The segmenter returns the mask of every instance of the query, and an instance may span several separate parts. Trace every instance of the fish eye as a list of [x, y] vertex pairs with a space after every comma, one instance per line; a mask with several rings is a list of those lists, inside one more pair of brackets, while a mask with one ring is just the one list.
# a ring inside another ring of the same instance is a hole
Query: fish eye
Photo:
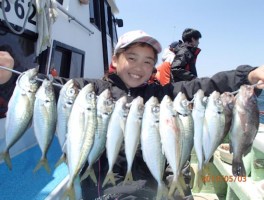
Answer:
[[144, 111], [144, 106], [140, 105], [138, 108], [139, 111], [143, 113]]
[[70, 88], [71, 89], [67, 90], [67, 94], [70, 96], [72, 96], [76, 93], [75, 90], [76, 89]]
[[111, 106], [113, 104], [113, 100], [109, 99], [108, 99], [103, 103], [107, 106]]
[[223, 104], [220, 98], [217, 98], [216, 103], [218, 105], [222, 105]]
[[95, 93], [93, 92], [91, 92], [87, 94], [87, 97], [90, 99], [95, 98]]
[[158, 106], [154, 106], [152, 109], [153, 114], [154, 113], [156, 113], [160, 112], [160, 107]]
[[188, 100], [184, 99], [186, 100], [184, 100], [181, 102], [183, 107], [187, 107], [189, 103]]

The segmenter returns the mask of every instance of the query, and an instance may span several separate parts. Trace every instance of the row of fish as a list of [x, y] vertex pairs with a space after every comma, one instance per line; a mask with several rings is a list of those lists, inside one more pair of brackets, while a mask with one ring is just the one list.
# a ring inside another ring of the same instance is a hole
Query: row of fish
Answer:
[[[229, 133], [230, 145], [230, 151], [233, 155], [232, 171], [234, 176], [246, 176], [245, 169], [242, 160], [243, 155], [246, 155], [251, 149], [252, 144], [258, 130], [259, 124], [259, 112], [257, 104], [257, 99], [254, 93], [254, 87], [247, 85], [242, 85], [235, 97], [231, 92], [226, 92], [220, 95], [218, 92], [213, 92], [205, 102], [204, 99], [204, 94], [202, 90], [200, 90], [195, 94], [192, 113], [194, 121], [194, 147], [198, 158], [199, 170], [202, 170], [203, 166], [207, 164], [211, 158], [214, 152], [227, 134]], [[200, 119], [204, 123], [199, 123]]]
[[[113, 168], [122, 145], [124, 144], [127, 163], [127, 173], [124, 180], [124, 184], [134, 179], [131, 170], [137, 148], [141, 148], [143, 158], [151, 173], [158, 183], [157, 200], [163, 197], [172, 196], [177, 187], [182, 195], [185, 185], [181, 173], [181, 169], [189, 158], [193, 147], [194, 147], [198, 160], [199, 168], [201, 172], [212, 157], [214, 152], [228, 132], [230, 136], [230, 150], [234, 153], [232, 167], [234, 176], [245, 176], [245, 170], [242, 159], [250, 150], [258, 129], [259, 121], [259, 115], [256, 98], [253, 87], [246, 85], [241, 86], [236, 96], [229, 92], [221, 93], [214, 91], [207, 98], [201, 89], [197, 91], [192, 101], [188, 101], [185, 95], [181, 92], [173, 99], [166, 95], [160, 103], [156, 97], [151, 97], [145, 104], [141, 97], [136, 98], [129, 104], [125, 95], [115, 102], [111, 97], [111, 93], [108, 88], [97, 97], [94, 91], [93, 84], [88, 84], [80, 90], [73, 80], [69, 80], [61, 89], [57, 105], [51, 80], [44, 80], [40, 88], [36, 80], [37, 70], [31, 69], [23, 73], [17, 80], [17, 84], [9, 104], [6, 123], [6, 149], [1, 155], [11, 170], [11, 162], [8, 151], [19, 139], [30, 125], [33, 117], [33, 125], [35, 134], [42, 153], [40, 161], [35, 170], [43, 165], [49, 172], [46, 155], [53, 137], [56, 132], [63, 154], [59, 162], [65, 160], [68, 166], [70, 176], [65, 195], [74, 200], [73, 183], [88, 159], [88, 167], [81, 178], [81, 181], [89, 176], [97, 183], [96, 177], [92, 167], [106, 149], [109, 168], [108, 172], [103, 183], [103, 187], [110, 182], [115, 186], [115, 180]], [[167, 161], [170, 166], [174, 177], [168, 190], [162, 179]]]

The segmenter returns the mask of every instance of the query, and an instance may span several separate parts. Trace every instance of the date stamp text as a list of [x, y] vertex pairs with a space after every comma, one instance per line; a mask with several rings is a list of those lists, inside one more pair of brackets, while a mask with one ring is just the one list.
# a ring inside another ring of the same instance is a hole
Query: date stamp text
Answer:
[[225, 183], [232, 182], [245, 182], [247, 181], [247, 177], [245, 176], [235, 176], [231, 175], [227, 176], [216, 175], [218, 176], [208, 175], [206, 176], [202, 176], [202, 180], [204, 183], [209, 182], [227, 182]]

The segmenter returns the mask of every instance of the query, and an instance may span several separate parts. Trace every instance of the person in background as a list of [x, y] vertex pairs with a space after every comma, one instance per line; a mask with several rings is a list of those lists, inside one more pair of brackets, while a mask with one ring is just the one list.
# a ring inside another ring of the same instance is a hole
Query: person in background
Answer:
[[175, 55], [174, 51], [177, 46], [183, 42], [179, 41], [175, 41], [168, 46], [170, 47], [165, 48], [162, 57], [162, 64], [160, 64], [157, 68], [157, 72], [155, 75], [155, 79], [160, 82], [161, 85], [165, 85], [169, 83], [170, 83], [171, 79], [171, 65], [174, 59]]
[[[238, 66], [235, 70], [225, 71], [219, 72], [210, 78], [197, 78], [188, 82], [182, 81], [174, 83], [170, 83], [163, 86], [157, 83], [147, 84], [148, 81], [153, 72], [158, 56], [161, 51], [161, 44], [154, 38], [141, 30], [137, 30], [126, 33], [120, 37], [116, 46], [112, 60], [112, 65], [115, 69], [114, 73], [110, 73], [103, 79], [76, 78], [75, 80], [79, 83], [80, 87], [84, 87], [87, 83], [93, 83], [95, 87], [95, 92], [97, 96], [107, 88], [111, 89], [110, 90], [115, 101], [126, 94], [129, 103], [136, 97], [141, 96], [145, 103], [150, 97], [155, 96], [161, 101], [165, 95], [169, 95], [173, 100], [180, 91], [186, 94], [187, 98], [191, 100], [198, 89], [202, 89], [207, 96], [215, 90], [221, 93], [228, 91], [237, 91], [241, 85], [246, 84], [264, 83], [264, 64], [260, 67], [254, 67], [247, 65]], [[137, 150], [132, 168], [133, 180], [129, 185], [122, 186], [122, 182], [126, 174], [126, 161], [124, 148], [122, 148], [118, 156], [114, 166], [113, 172], [118, 174], [117, 186], [107, 185], [103, 189], [101, 184], [96, 187], [89, 177], [81, 182], [82, 196], [83, 200], [98, 199], [154, 199], [157, 191], [157, 183], [153, 177], [143, 159], [140, 148]], [[103, 182], [108, 170], [108, 164], [105, 152], [94, 165], [95, 174], [99, 183]], [[1, 87], [7, 90], [13, 87], [9, 86], [16, 83], [10, 78], [10, 72], [6, 73], [2, 70], [0, 70]], [[6, 53], [0, 57], [0, 64], [13, 69], [12, 61], [10, 54]], [[54, 81], [58, 84], [65, 84], [68, 79], [55, 76]], [[255, 93], [259, 95], [264, 86], [263, 84], [257, 86]], [[190, 189], [183, 199], [193, 199]], [[53, 86], [57, 95], [61, 87]], [[3, 63], [7, 56], [10, 62]], [[164, 182], [167, 177], [172, 175], [164, 174]], [[176, 191], [174, 199], [181, 199], [178, 195], [176, 198]], [[106, 190], [111, 193], [105, 194]], [[165, 183], [169, 186], [169, 181]], [[102, 198], [100, 194], [104, 194]]]
[[191, 28], [187, 28], [183, 31], [182, 36], [182, 41], [184, 42], [179, 42], [179, 43], [173, 50], [175, 54], [174, 60], [173, 61], [171, 65], [171, 80], [172, 82], [183, 81], [188, 81], [197, 78], [196, 61], [197, 57], [201, 50], [202, 49], [198, 48], [199, 43], [199, 39], [203, 37], [202, 36], [201, 33], [197, 30]]

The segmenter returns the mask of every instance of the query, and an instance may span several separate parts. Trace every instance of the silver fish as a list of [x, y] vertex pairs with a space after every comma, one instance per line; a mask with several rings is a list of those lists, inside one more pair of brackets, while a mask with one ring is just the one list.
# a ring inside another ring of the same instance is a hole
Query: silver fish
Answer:
[[203, 124], [205, 112], [206, 104], [206, 99], [204, 95], [204, 91], [201, 89], [199, 89], [195, 94], [193, 100], [194, 101], [193, 104], [192, 116], [194, 121], [194, 147], [198, 161], [198, 170], [201, 171], [203, 167], [204, 158], [202, 145], [203, 137]]
[[49, 174], [50, 170], [47, 159], [47, 152], [49, 148], [52, 141], [54, 134], [55, 136], [56, 123], [57, 119], [56, 102], [54, 90], [53, 86], [51, 81], [45, 79], [36, 94], [36, 99], [34, 105], [33, 122], [34, 128], [34, 132], [39, 146], [41, 150], [42, 154], [41, 158], [34, 171], [35, 172], [42, 166], [46, 169]]
[[162, 100], [160, 104], [160, 122], [159, 127], [161, 139], [162, 147], [164, 151], [165, 155], [172, 170], [174, 177], [171, 184], [168, 196], [170, 197], [173, 195], [176, 188], [179, 187], [178, 179], [180, 174], [181, 169], [180, 168], [181, 159], [183, 144], [183, 138], [184, 140], [183, 134], [181, 131], [183, 128], [179, 126], [183, 126], [182, 125], [177, 114], [174, 110], [173, 107], [173, 103], [170, 97], [166, 95], [165, 95]]
[[199, 89], [194, 95], [193, 101], [192, 118], [193, 116], [194, 126], [194, 148], [198, 162], [198, 168], [194, 167], [193, 169], [195, 173], [193, 190], [199, 193], [202, 188], [203, 182], [202, 178], [203, 172], [204, 163], [203, 142], [203, 124], [205, 112], [205, 110], [207, 102], [207, 97], [205, 97], [203, 89]]
[[96, 126], [96, 95], [94, 91], [94, 86], [90, 83], [83, 87], [76, 98], [69, 118], [68, 125], [68, 130], [66, 143], [67, 151], [66, 153], [67, 157], [67, 161], [69, 172], [69, 178], [66, 190], [63, 196], [66, 197], [68, 196], [71, 200], [75, 198], [75, 192], [73, 186], [75, 180], [80, 171], [87, 160], [89, 153], [93, 144], [94, 137]]
[[90, 176], [96, 185], [97, 185], [97, 181], [93, 168], [92, 168], [94, 163], [98, 160], [103, 152], [104, 152], [106, 143], [106, 137], [108, 124], [113, 110], [115, 105], [113, 100], [111, 96], [111, 93], [109, 89], [106, 89], [98, 96], [97, 101], [97, 124], [93, 145], [90, 152], [88, 156], [88, 166], [85, 172], [81, 177], [81, 181]]
[[5, 140], [6, 138], [6, 146], [4, 152], [0, 155], [5, 161], [10, 170], [12, 169], [11, 159], [9, 153], [10, 148], [22, 137], [26, 130], [30, 125], [31, 119], [32, 119], [34, 103], [35, 99], [35, 94], [39, 86], [38, 82], [36, 80], [37, 75], [38, 71], [38, 68], [34, 68], [26, 71], [19, 76], [16, 82], [16, 86], [13, 92], [13, 94], [8, 104], [8, 110], [6, 118], [5, 129], [6, 135]]
[[129, 110], [127, 106], [126, 107], [127, 101], [127, 97], [123, 96], [116, 101], [115, 106], [108, 125], [107, 134], [106, 147], [106, 151], [108, 162], [109, 168], [106, 176], [103, 182], [102, 188], [103, 187], [104, 187], [110, 180], [113, 185], [116, 185], [113, 171], [113, 167], [116, 161], [119, 152], [124, 140], [124, 131], [127, 117]]
[[224, 133], [225, 122], [225, 118], [223, 110], [223, 104], [220, 98], [220, 93], [216, 91], [213, 91], [208, 98], [203, 125], [203, 150], [205, 158], [204, 163], [204, 165], [208, 164], [208, 163], [212, 156], [215, 151], [222, 141]]
[[67, 130], [67, 126], [69, 118], [72, 108], [74, 102], [76, 98], [79, 93], [79, 89], [76, 83], [73, 79], [70, 79], [70, 80], [66, 82], [62, 88], [61, 88], [57, 104], [57, 117], [56, 134], [58, 138], [59, 143], [61, 147], [63, 154], [59, 160], [56, 165], [57, 166], [62, 162], [66, 160], [66, 154], [65, 156], [66, 149], [65, 145]]
[[185, 94], [181, 92], [180, 91], [174, 99], [173, 104], [174, 110], [178, 113], [179, 117], [180, 120], [182, 124], [183, 130], [182, 129], [184, 139], [183, 146], [181, 162], [180, 166], [181, 170], [189, 158], [190, 157], [194, 142], [194, 124], [193, 119], [191, 114], [190, 103], [187, 99]]
[[124, 135], [125, 152], [126, 156], [127, 164], [127, 172], [124, 180], [124, 184], [128, 181], [133, 181], [133, 178], [131, 170], [135, 154], [137, 150], [139, 144], [141, 128], [142, 118], [144, 110], [144, 102], [142, 97], [138, 96], [138, 97], [134, 99], [131, 103], [129, 112], [127, 117]]
[[145, 104], [145, 108], [142, 121], [141, 140], [141, 146], [143, 158], [151, 173], [157, 182], [158, 183], [157, 198], [155, 199], [162, 199], [162, 197], [167, 197], [168, 193], [168, 190], [162, 179], [163, 179], [166, 158], [162, 151], [161, 139], [159, 131], [159, 115], [160, 111], [158, 99], [155, 97], [151, 97]]
[[242, 160], [242, 156], [245, 156], [251, 150], [252, 144], [254, 140], [258, 130], [259, 124], [259, 111], [257, 103], [257, 98], [254, 92], [254, 87], [247, 85], [242, 85], [240, 88], [238, 93], [235, 98], [235, 104], [233, 110], [233, 117], [231, 126], [230, 131], [230, 142], [231, 140], [230, 148], [230, 152], [233, 153], [232, 172], [234, 176], [246, 176], [246, 171]]

